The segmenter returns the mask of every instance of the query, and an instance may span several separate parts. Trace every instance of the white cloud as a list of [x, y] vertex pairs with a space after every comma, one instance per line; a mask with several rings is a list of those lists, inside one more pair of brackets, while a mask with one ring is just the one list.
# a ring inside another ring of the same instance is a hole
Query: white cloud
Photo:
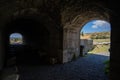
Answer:
[[98, 26], [94, 25], [93, 24], [92, 28], [98, 28]]
[[110, 27], [110, 24], [108, 22], [100, 20], [97, 20], [93, 22], [92, 28], [95, 28], [93, 29], [101, 27], [105, 28], [106, 27]]

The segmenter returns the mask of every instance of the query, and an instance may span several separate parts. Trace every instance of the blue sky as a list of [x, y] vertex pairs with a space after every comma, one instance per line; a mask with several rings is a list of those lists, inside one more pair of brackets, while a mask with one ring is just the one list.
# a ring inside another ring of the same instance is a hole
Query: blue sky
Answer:
[[84, 25], [81, 31], [81, 32], [88, 33], [99, 32], [110, 31], [111, 30], [110, 23], [107, 22], [102, 20], [95, 20], [91, 21]]
[[22, 35], [19, 33], [14, 33], [10, 35], [10, 38], [22, 38]]

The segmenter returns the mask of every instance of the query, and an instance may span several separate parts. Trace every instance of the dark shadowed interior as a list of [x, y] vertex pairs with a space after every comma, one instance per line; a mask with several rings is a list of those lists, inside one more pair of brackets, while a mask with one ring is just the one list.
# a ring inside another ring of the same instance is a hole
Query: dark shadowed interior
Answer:
[[[120, 28], [119, 30], [120, 24], [120, 20], [119, 3], [117, 6], [118, 1], [112, 0], [90, 0], [92, 1], [86, 0], [10, 0], [12, 1], [4, 0], [0, 0], [0, 71], [4, 70], [4, 68], [8, 67], [13, 65], [11, 60], [15, 60], [15, 64], [21, 65], [22, 64], [29, 65], [40, 64], [63, 63], [61, 64], [66, 63], [72, 61], [74, 56], [77, 60], [80, 57], [81, 53], [80, 45], [80, 41], [79, 34], [80, 36], [80, 31], [84, 25], [88, 22], [92, 20], [103, 20], [108, 21], [111, 25], [111, 32], [110, 59], [110, 80], [120, 80], [120, 76], [119, 78], [120, 72], [120, 53], [119, 55], [120, 47], [120, 39], [119, 41], [120, 35]], [[24, 43], [20, 45], [10, 45], [9, 41], [10, 35], [13, 33], [20, 33], [23, 37], [23, 41]]]

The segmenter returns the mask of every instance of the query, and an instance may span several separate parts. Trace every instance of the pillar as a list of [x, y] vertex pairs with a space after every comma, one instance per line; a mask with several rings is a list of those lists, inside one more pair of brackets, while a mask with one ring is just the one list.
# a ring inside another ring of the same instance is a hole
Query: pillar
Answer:
[[120, 34], [119, 36], [120, 32], [120, 28], [119, 30], [120, 24], [118, 16], [113, 16], [111, 19], [111, 28], [112, 26], [111, 31], [111, 42], [110, 57], [110, 80], [119, 80], [120, 79], [119, 74], [120, 76]]
[[79, 32], [76, 32], [78, 31], [73, 28], [65, 28], [63, 32], [63, 63], [68, 62], [72, 60], [77, 58], [79, 55]]

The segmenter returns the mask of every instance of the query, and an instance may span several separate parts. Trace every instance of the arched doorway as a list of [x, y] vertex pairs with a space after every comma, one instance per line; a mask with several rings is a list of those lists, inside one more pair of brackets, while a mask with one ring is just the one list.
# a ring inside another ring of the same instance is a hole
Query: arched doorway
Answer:
[[[79, 53], [82, 55], [84, 55], [89, 52], [94, 53], [109, 53], [110, 46], [111, 28], [110, 23], [106, 21], [102, 20], [92, 20], [88, 22], [82, 27], [82, 29], [80, 31], [80, 44], [83, 48], [84, 46], [83, 52]], [[109, 54], [108, 55], [109, 57]]]
[[30, 18], [30, 20], [27, 16], [27, 18], [18, 18], [10, 22], [6, 27], [5, 33], [6, 37], [6, 48], [7, 46], [6, 51], [7, 61], [11, 61], [8, 59], [12, 57], [10, 56], [15, 56], [17, 60], [16, 60], [17, 62], [15, 63], [20, 64], [35, 64], [39, 63], [38, 64], [43, 61], [43, 62], [45, 61], [47, 56], [49, 56], [50, 45], [49, 41], [50, 37], [49, 39], [50, 35], [49, 32], [44, 24], [41, 24], [43, 23], [38, 21], [38, 20]]
[[7, 49], [6, 54], [6, 64], [5, 62], [7, 68], [8, 65], [9, 66], [11, 66], [16, 65], [17, 61], [16, 63], [17, 59], [17, 57], [18, 51], [22, 50], [22, 48], [24, 44], [23, 39], [23, 35], [20, 33], [18, 33], [14, 32], [16, 33], [11, 33], [9, 36], [9, 40], [5, 40], [8, 41], [9, 41], [7, 45], [6, 44]]
[[10, 45], [22, 45], [23, 43], [23, 38], [22, 34], [18, 33], [12, 33], [11, 35], [10, 33], [9, 40]]
[[98, 59], [101, 58], [103, 58], [103, 61], [101, 61], [105, 64], [104, 71], [106, 74], [109, 74], [110, 70], [110, 53], [111, 37], [111, 24], [109, 22], [102, 20], [92, 20], [88, 22], [82, 27], [82, 28], [80, 32], [80, 54], [81, 56], [90, 55], [96, 56]]
[[[109, 59], [109, 56], [107, 55], [108, 56], [104, 55], [94, 55], [94, 57], [90, 56], [91, 57], [87, 56], [86, 55], [87, 59], [84, 58], [86, 57], [80, 57], [81, 53], [81, 46], [80, 48], [81, 43], [80, 36], [80, 32], [84, 26], [88, 23], [92, 21], [95, 23], [94, 20], [96, 20], [97, 24], [98, 25], [98, 23], [101, 24], [105, 23], [109, 24], [107, 26], [109, 25], [109, 28], [111, 28], [109, 20], [103, 19], [98, 18], [98, 19], [94, 17], [89, 19], [87, 17], [85, 21], [84, 19], [79, 21], [83, 22], [82, 21], [84, 22], [80, 24], [75, 23], [77, 24], [69, 25], [65, 26], [66, 28], [64, 30], [64, 42], [65, 40], [64, 47], [65, 45], [63, 53], [64, 57], [64, 62], [72, 61], [74, 59], [80, 60], [84, 59], [84, 60], [88, 61], [88, 63], [82, 63], [84, 64], [80, 66], [83, 66], [85, 64], [89, 64], [89, 60], [90, 61], [92, 60], [93, 65], [95, 60], [98, 64], [98, 65], [100, 69], [99, 63], [104, 65], [104, 62]], [[102, 47], [103, 46], [104, 49], [104, 46], [108, 46], [106, 50], [109, 52], [108, 49], [109, 47], [110, 49], [110, 45], [108, 41], [106, 45], [106, 41], [105, 44], [103, 43]], [[91, 40], [88, 40], [89, 43], [90, 41], [90, 44], [85, 44], [89, 46], [85, 46], [84, 48], [90, 48], [92, 47], [88, 45], [92, 45], [91, 44]], [[100, 26], [104, 26], [103, 28], [107, 28], [106, 27], [103, 25], [96, 26], [94, 24], [93, 28], [95, 28], [95, 29]], [[104, 74], [105, 70], [104, 72], [105, 67], [102, 66], [101, 73], [103, 73], [103, 76]], [[89, 69], [94, 71], [94, 69], [90, 69], [89, 67], [87, 68], [86, 66], [86, 70]], [[103, 38], [107, 38], [108, 36], [106, 36], [102, 35]], [[85, 35], [84, 32], [81, 32], [81, 35]], [[111, 39], [109, 36], [109, 42]], [[86, 50], [86, 52], [88, 51], [90, 50]], [[109, 34], [110, 37], [111, 34]], [[100, 63], [99, 60], [99, 58], [100, 59]], [[80, 18], [81, 20], [81, 15]], [[108, 53], [109, 54], [110, 56], [110, 53]], [[76, 21], [78, 21], [77, 19]], [[90, 30], [89, 28], [88, 30]], [[104, 34], [106, 34], [105, 32]], [[107, 40], [103, 40], [105, 41]], [[99, 57], [103, 57], [101, 58]], [[95, 72], [97, 72], [96, 70]], [[90, 28], [90, 25], [89, 26]], [[90, 63], [91, 65], [91, 62]]]
[[[31, 61], [34, 65], [35, 62], [39, 63], [39, 61], [35, 61], [33, 60], [42, 59], [40, 60], [43, 64], [45, 61], [45, 65], [47, 63], [51, 63], [51, 59], [54, 58], [55, 58], [56, 62], [61, 63], [62, 61], [62, 43], [61, 45], [62, 39], [62, 32], [59, 33], [58, 25], [55, 23], [54, 22], [48, 15], [42, 16], [38, 15], [40, 16], [35, 15], [37, 16], [32, 15], [26, 16], [28, 15], [24, 15], [20, 16], [17, 16], [15, 17], [7, 23], [6, 24], [4, 28], [4, 33], [5, 37], [4, 40], [6, 52], [6, 57], [9, 52], [9, 50], [10, 50], [8, 45], [10, 44], [10, 40], [9, 39], [11, 34], [14, 33], [20, 33], [22, 35], [23, 41], [20, 43], [24, 43], [21, 45], [16, 45], [17, 42], [12, 45], [13, 46], [20, 46], [15, 48], [18, 50], [14, 49], [15, 53], [17, 53], [18, 58], [17, 58], [21, 63], [26, 61], [25, 60], [27, 60], [29, 63], [31, 59]], [[62, 30], [61, 28], [60, 30]], [[38, 58], [35, 58], [36, 57]], [[20, 60], [21, 59], [23, 60]]]

